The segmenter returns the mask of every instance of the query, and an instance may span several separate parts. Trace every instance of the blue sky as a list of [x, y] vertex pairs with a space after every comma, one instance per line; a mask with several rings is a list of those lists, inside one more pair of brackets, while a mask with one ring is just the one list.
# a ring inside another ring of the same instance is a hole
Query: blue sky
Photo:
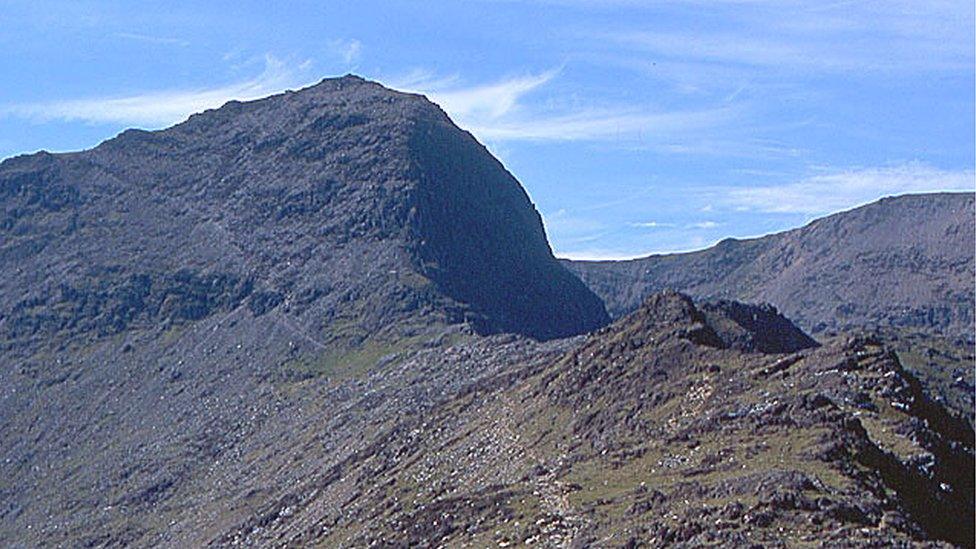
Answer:
[[352, 71], [396, 88], [426, 93], [489, 147], [522, 182], [543, 214], [556, 255], [581, 258], [615, 258], [704, 247], [728, 236], [752, 236], [793, 227], [817, 217], [895, 193], [974, 189], [974, 93], [974, 9], [972, 1], [630, 0], [267, 2], [144, 2], [5, 0], [0, 19], [0, 159], [35, 150], [67, 151], [90, 147], [128, 127], [161, 128], [230, 99], [256, 98]]

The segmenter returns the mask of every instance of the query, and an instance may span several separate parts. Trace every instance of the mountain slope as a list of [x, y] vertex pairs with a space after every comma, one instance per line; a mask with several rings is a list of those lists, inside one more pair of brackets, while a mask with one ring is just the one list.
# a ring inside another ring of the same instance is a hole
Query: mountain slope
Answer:
[[929, 399], [899, 361], [873, 340], [855, 339], [818, 344], [773, 308], [727, 301], [699, 303], [673, 292], [654, 296], [636, 313], [590, 335], [564, 338], [604, 325], [608, 318], [598, 298], [552, 257], [535, 210], [518, 184], [487, 152], [428, 101], [349, 77], [254, 102], [229, 104], [161, 132], [128, 131], [88, 152], [25, 156], [0, 165], [0, 546], [332, 546], [538, 543], [545, 546], [781, 543], [911, 543], [944, 540], [965, 545], [972, 540], [972, 429]]
[[656, 255], [629, 261], [563, 261], [605, 301], [612, 316], [618, 317], [637, 308], [645, 296], [667, 287], [705, 298], [724, 298], [771, 303], [800, 325], [815, 332], [872, 326], [899, 326], [928, 329], [972, 341], [974, 318], [974, 262], [976, 258], [976, 225], [972, 192], [897, 196], [815, 221], [802, 228], [748, 240], [727, 239], [706, 250], [682, 254]]
[[[649, 546], [758, 545], [907, 546], [940, 540], [971, 547], [973, 535], [973, 430], [923, 394], [918, 382], [877, 342], [857, 338], [819, 348], [773, 310], [751, 308], [750, 317], [779, 329], [756, 331], [730, 303], [700, 307], [678, 293], [655, 294], [635, 313], [594, 334], [556, 359], [526, 362], [483, 380], [470, 390], [388, 430], [383, 443], [363, 450], [338, 467], [314, 475], [219, 539], [223, 543], [352, 546]], [[745, 335], [761, 338], [772, 335], [782, 342], [781, 353], [765, 353]]]

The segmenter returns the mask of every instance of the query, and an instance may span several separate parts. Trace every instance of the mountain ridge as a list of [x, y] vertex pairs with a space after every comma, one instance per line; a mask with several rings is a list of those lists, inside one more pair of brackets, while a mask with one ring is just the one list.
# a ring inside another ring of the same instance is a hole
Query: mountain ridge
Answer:
[[0, 474], [0, 544], [197, 546], [214, 529], [246, 512], [255, 499], [269, 498], [317, 468], [336, 464], [383, 432], [381, 426], [415, 414], [518, 359], [568, 345], [562, 339], [603, 325], [609, 320], [599, 299], [552, 257], [539, 215], [516, 180], [468, 133], [456, 128], [442, 110], [422, 98], [351, 77], [324, 80], [315, 87], [200, 113], [171, 128], [154, 132], [129, 130], [88, 151], [16, 157], [0, 163]]
[[[709, 248], [692, 252], [656, 255], [621, 261], [562, 261], [602, 296], [614, 318], [637, 307], [642, 296], [668, 287], [704, 298], [725, 298], [772, 303], [800, 325], [816, 333], [853, 327], [899, 325], [947, 329], [957, 336], [972, 339], [973, 309], [973, 253], [976, 248], [973, 193], [930, 193], [882, 198], [869, 204], [812, 221], [803, 227], [749, 239], [725, 239]], [[912, 282], [894, 281], [900, 276], [911, 276]]]
[[922, 546], [943, 541], [968, 546], [972, 536], [972, 429], [924, 396], [917, 381], [878, 342], [857, 338], [822, 346], [801, 345], [781, 354], [727, 344], [717, 335], [726, 331], [729, 309], [722, 307], [711, 317], [686, 295], [667, 292], [650, 296], [638, 310], [589, 336], [560, 355], [488, 379], [408, 422], [336, 470], [319, 475], [225, 533], [220, 542], [249, 545], [410, 546], [423, 545], [664, 546], [817, 544]]
[[612, 316], [619, 317], [634, 308], [646, 294], [670, 288], [707, 300], [720, 299], [770, 303], [821, 341], [853, 332], [879, 337], [899, 354], [906, 366], [923, 379], [928, 389], [965, 417], [973, 418], [974, 394], [974, 311], [976, 307], [976, 200], [973, 193], [929, 193], [888, 197], [869, 204], [812, 221], [801, 228], [749, 239], [726, 239], [709, 248], [689, 253], [655, 255], [628, 261], [562, 261], [603, 299]]

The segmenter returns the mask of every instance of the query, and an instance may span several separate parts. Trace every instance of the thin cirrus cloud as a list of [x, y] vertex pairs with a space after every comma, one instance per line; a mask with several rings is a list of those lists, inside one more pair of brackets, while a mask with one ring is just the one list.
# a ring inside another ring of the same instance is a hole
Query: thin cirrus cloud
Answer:
[[[559, 69], [472, 86], [460, 86], [458, 76], [434, 77], [427, 73], [416, 72], [391, 82], [394, 88], [426, 94], [448, 112], [457, 123], [480, 138], [490, 142], [529, 141], [625, 140], [651, 147], [671, 147], [671, 140], [726, 123], [735, 115], [732, 109], [725, 108], [672, 112], [657, 112], [632, 106], [589, 108], [556, 111], [525, 101], [528, 95], [541, 89], [559, 74]], [[311, 83], [309, 73], [310, 61], [294, 66], [267, 54], [263, 72], [253, 78], [219, 87], [203, 89], [157, 91], [127, 96], [70, 99], [0, 106], [0, 116], [17, 117], [43, 122], [56, 121], [129, 124], [150, 127], [160, 127], [180, 122], [193, 113], [217, 107], [230, 100], [253, 100]], [[354, 40], [342, 40], [331, 43], [335, 53], [348, 64], [357, 62], [362, 50], [361, 42]]]
[[615, 34], [612, 39], [623, 45], [661, 54], [667, 57], [711, 61], [723, 61], [754, 65], [791, 65], [799, 62], [808, 63], [815, 59], [802, 56], [803, 50], [793, 45], [783, 44], [768, 40], [748, 40], [733, 34], [716, 35], [651, 32], [631, 32]]
[[865, 168], [811, 176], [801, 180], [777, 185], [719, 189], [715, 190], [717, 200], [739, 211], [749, 211], [769, 213], [821, 215], [854, 207], [876, 200], [878, 196], [945, 191], [976, 191], [976, 173], [972, 170], [942, 170], [917, 161], [894, 166]]
[[487, 84], [461, 87], [456, 76], [439, 78], [423, 73], [413, 73], [394, 82], [394, 87], [425, 94], [444, 109], [460, 125], [480, 138], [490, 141], [558, 141], [606, 140], [649, 141], [649, 146], [697, 130], [714, 127], [727, 122], [736, 115], [730, 107], [670, 112], [659, 112], [638, 106], [588, 107], [570, 110], [555, 110], [527, 101], [529, 95], [539, 91], [559, 75], [559, 68], [537, 74], [510, 78]]
[[309, 60], [294, 67], [268, 54], [265, 58], [265, 69], [256, 77], [228, 85], [207, 89], [159, 91], [119, 97], [72, 99], [0, 106], [0, 117], [13, 116], [42, 122], [51, 121], [80, 121], [90, 123], [115, 123], [159, 127], [177, 123], [187, 118], [190, 114], [219, 106], [230, 100], [250, 100], [265, 97], [291, 87], [297, 87], [307, 82], [305, 76], [310, 66]]
[[707, 64], [706, 70], [714, 70], [715, 66], [774, 70], [778, 72], [789, 70], [848, 73], [854, 71], [914, 72], [921, 71], [964, 71], [971, 74], [973, 59], [973, 6], [972, 2], [895, 0], [884, 2], [824, 2], [807, 0], [738, 2], [707, 0], [673, 0], [669, 2], [643, 4], [644, 9], [660, 9], [662, 4], [707, 4], [712, 12], [728, 14], [718, 24], [689, 27], [698, 30], [658, 31], [641, 28], [604, 30], [583, 37], [616, 44], [627, 50], [653, 56], [658, 62], [666, 60]]
[[360, 61], [362, 54], [362, 44], [359, 40], [353, 39], [339, 39], [328, 42], [332, 51], [339, 56], [346, 65], [354, 65]]
[[932, 70], [957, 70], [967, 68], [972, 60], [965, 52], [949, 49], [933, 42], [901, 40], [885, 41], [885, 48], [864, 39], [867, 44], [859, 48], [839, 47], [821, 40], [803, 37], [755, 38], [732, 32], [704, 34], [649, 32], [616, 33], [609, 38], [625, 47], [658, 55], [662, 58], [690, 62], [716, 63], [720, 66], [744, 66], [779, 70], [798, 69], [834, 72], [846, 72], [858, 70], [905, 71]]
[[123, 32], [114, 34], [119, 38], [152, 44], [185, 47], [189, 46], [191, 43], [187, 40], [177, 38], [156, 36], [138, 33]]
[[653, 221], [649, 221], [645, 222], [634, 222], [627, 224], [631, 227], [636, 228], [672, 228], [676, 226], [674, 223], [661, 222]]

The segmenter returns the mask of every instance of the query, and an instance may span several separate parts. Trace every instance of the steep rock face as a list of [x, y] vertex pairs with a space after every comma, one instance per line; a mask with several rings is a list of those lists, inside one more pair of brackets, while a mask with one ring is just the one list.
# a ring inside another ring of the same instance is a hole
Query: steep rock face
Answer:
[[793, 323], [778, 312], [775, 307], [767, 304], [759, 305], [745, 304], [727, 300], [720, 300], [716, 302], [707, 302], [700, 305], [701, 310], [726, 347], [751, 352], [776, 353], [796, 352], [803, 349], [818, 346], [817, 342], [798, 328]]
[[509, 331], [544, 338], [572, 335], [598, 327], [607, 320], [599, 300], [552, 258], [538, 214], [515, 179], [471, 136], [455, 127], [441, 110], [420, 96], [398, 93], [355, 77], [327, 80], [307, 89], [247, 103], [232, 102], [161, 132], [128, 131], [90, 151], [53, 155], [44, 153], [7, 160], [0, 168], [1, 231], [0, 332], [8, 342], [95, 331], [100, 334], [120, 332], [133, 323], [183, 322], [248, 305], [256, 315], [279, 307], [320, 333], [337, 324], [356, 324], [368, 335], [405, 319], [431, 315], [447, 323], [466, 321], [483, 332]]
[[669, 287], [702, 298], [722, 298], [771, 303], [804, 328], [816, 332], [871, 326], [903, 326], [945, 333], [972, 341], [974, 317], [974, 272], [976, 240], [973, 193], [944, 193], [893, 197], [815, 221], [800, 229], [749, 240], [727, 239], [706, 250], [683, 254], [657, 255], [629, 261], [564, 261], [605, 301], [612, 316], [618, 317], [638, 307], [645, 296]]
[[530, 206], [524, 190], [469, 134], [460, 135], [443, 114], [426, 121], [410, 139], [411, 157], [416, 159], [421, 183], [418, 189], [416, 226], [421, 239], [420, 254], [426, 274], [439, 283], [449, 295], [462, 302], [475, 304], [493, 330], [519, 331], [544, 338], [572, 335], [592, 330], [608, 322], [600, 303], [571, 273], [555, 265], [538, 212]]
[[696, 327], [690, 332], [696, 342], [717, 348], [734, 349], [745, 352], [787, 353], [818, 346], [816, 342], [770, 305], [752, 305], [726, 300], [696, 304], [687, 296], [671, 290], [650, 295], [638, 311], [629, 316], [626, 324], [637, 330], [650, 331], [667, 329], [692, 323]]

